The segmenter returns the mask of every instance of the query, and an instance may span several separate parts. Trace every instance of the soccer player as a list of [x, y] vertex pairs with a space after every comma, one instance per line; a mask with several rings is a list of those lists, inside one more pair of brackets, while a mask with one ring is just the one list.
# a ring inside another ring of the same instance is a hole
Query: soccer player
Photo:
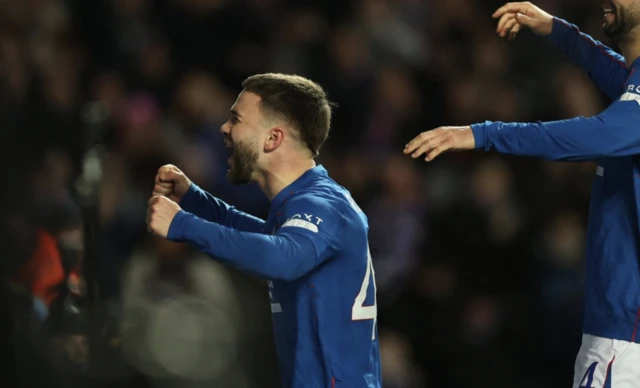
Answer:
[[598, 161], [590, 208], [586, 259], [585, 310], [582, 345], [575, 364], [574, 388], [595, 387], [629, 388], [640, 387], [640, 334], [638, 329], [640, 317], [640, 224], [639, 212], [640, 192], [640, 70], [640, 0], [610, 0], [603, 3], [604, 33], [618, 41], [623, 57], [579, 31], [576, 27], [550, 15], [530, 3], [509, 3], [496, 11], [492, 17], [499, 19], [497, 33], [512, 40], [521, 29], [527, 27], [539, 35], [547, 36], [575, 62], [586, 70], [590, 77], [613, 101], [608, 108], [596, 116], [551, 122], [521, 123], [486, 122], [464, 127], [443, 127], [422, 133], [406, 145], [404, 153], [416, 158], [426, 155], [426, 160], [431, 161], [445, 151], [479, 149], [509, 154], [541, 157], [549, 160]]
[[347, 190], [335, 183], [314, 160], [328, 135], [331, 118], [331, 106], [323, 89], [314, 82], [298, 76], [275, 74], [263, 74], [250, 77], [243, 82], [243, 89], [232, 108], [230, 117], [221, 130], [230, 153], [228, 177], [235, 185], [255, 181], [272, 203], [266, 221], [241, 212], [208, 194], [193, 183], [174, 165], [159, 168], [148, 210], [147, 223], [150, 231], [169, 240], [188, 242], [213, 257], [268, 281], [274, 332], [283, 387], [326, 388], [377, 388], [381, 386], [377, 324], [376, 290], [373, 267], [368, 245], [368, 221]]

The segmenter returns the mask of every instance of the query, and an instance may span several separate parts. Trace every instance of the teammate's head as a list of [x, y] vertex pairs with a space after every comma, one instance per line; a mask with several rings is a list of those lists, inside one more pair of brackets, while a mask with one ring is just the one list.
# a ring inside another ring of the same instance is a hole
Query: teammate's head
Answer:
[[640, 1], [634, 0], [600, 0], [603, 7], [605, 20], [603, 26], [604, 33], [609, 37], [619, 40], [623, 40], [628, 37], [629, 33], [634, 29], [640, 25]]
[[221, 128], [226, 144], [231, 150], [228, 178], [234, 183], [241, 184], [251, 181], [258, 170], [264, 169], [275, 156], [282, 158], [284, 154], [299, 158], [311, 159], [317, 156], [328, 135], [331, 121], [331, 105], [323, 89], [317, 84], [301, 76], [278, 74], [261, 74], [249, 77], [242, 83], [243, 89], [231, 110], [231, 117]]

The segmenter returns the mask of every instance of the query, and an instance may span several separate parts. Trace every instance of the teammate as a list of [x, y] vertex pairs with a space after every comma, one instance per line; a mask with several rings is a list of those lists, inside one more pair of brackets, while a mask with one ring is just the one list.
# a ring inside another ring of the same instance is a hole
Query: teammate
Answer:
[[520, 123], [487, 122], [464, 127], [443, 127], [422, 133], [405, 146], [404, 153], [416, 158], [426, 154], [426, 160], [431, 161], [445, 151], [479, 149], [517, 155], [536, 156], [551, 160], [598, 161], [591, 201], [586, 259], [587, 273], [582, 345], [576, 360], [573, 388], [609, 387], [618, 388], [640, 387], [640, 334], [638, 330], [640, 315], [640, 222], [638, 204], [640, 200], [640, 71], [640, 0], [610, 0], [603, 3], [604, 33], [618, 41], [623, 57], [579, 31], [576, 27], [550, 15], [530, 3], [509, 3], [496, 11], [492, 17], [499, 19], [497, 33], [512, 40], [523, 27], [527, 27], [539, 35], [547, 36], [580, 66], [584, 68], [592, 80], [614, 101], [606, 110], [594, 117], [582, 117], [554, 122]]
[[268, 280], [274, 331], [283, 387], [326, 388], [377, 388], [381, 386], [377, 332], [376, 288], [373, 268], [368, 246], [368, 221], [347, 190], [336, 184], [314, 160], [328, 135], [331, 118], [331, 106], [320, 86], [302, 77], [277, 74], [263, 74], [250, 77], [243, 82], [243, 90], [231, 110], [231, 118], [220, 128], [230, 151], [228, 178], [237, 185], [255, 181], [272, 202], [267, 221], [247, 215], [206, 193], [193, 183], [176, 166], [168, 165], [160, 168], [155, 180], [153, 195], [149, 202], [147, 222], [151, 232], [174, 241], [186, 241], [213, 257], [255, 275]]

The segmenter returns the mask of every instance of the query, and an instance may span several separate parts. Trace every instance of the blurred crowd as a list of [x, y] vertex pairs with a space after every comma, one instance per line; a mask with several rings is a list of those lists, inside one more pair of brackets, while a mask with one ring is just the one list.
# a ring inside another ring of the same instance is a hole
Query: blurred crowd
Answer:
[[[219, 132], [244, 78], [259, 72], [297, 73], [321, 83], [338, 106], [329, 139], [318, 160], [339, 183], [347, 187], [369, 216], [371, 249], [377, 277], [382, 368], [385, 388], [532, 387], [564, 387], [571, 384], [574, 358], [580, 342], [586, 216], [594, 165], [555, 163], [476, 152], [446, 155], [429, 164], [402, 156], [403, 144], [420, 132], [442, 125], [461, 125], [487, 120], [516, 121], [549, 120], [597, 114], [607, 103], [582, 72], [560, 55], [547, 41], [524, 31], [513, 43], [499, 40], [491, 14], [502, 3], [494, 0], [29, 0], [0, 2], [0, 119], [3, 163], [2, 274], [2, 329], [4, 379], [20, 379], [25, 387], [270, 387], [277, 386], [267, 296], [263, 283], [210, 260], [189, 247], [150, 237], [145, 228], [146, 205], [158, 166], [174, 163], [200, 186], [242, 210], [264, 218], [269, 202], [255, 186], [233, 187], [225, 180], [227, 158]], [[536, 5], [577, 25], [603, 42], [599, 2], [539, 0]]]

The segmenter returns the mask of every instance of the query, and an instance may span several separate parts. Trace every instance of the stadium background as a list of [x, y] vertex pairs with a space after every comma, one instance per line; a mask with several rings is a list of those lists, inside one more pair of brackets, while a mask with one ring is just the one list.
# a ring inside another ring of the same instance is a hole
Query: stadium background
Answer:
[[[338, 105], [331, 135], [319, 159], [339, 183], [349, 188], [370, 218], [371, 246], [377, 275], [380, 337], [385, 388], [532, 387], [568, 387], [572, 379], [573, 359], [580, 343], [585, 225], [594, 165], [557, 163], [479, 153], [449, 154], [428, 165], [401, 156], [403, 144], [419, 132], [442, 125], [465, 124], [485, 120], [522, 121], [547, 120], [597, 114], [607, 103], [586, 78], [543, 39], [524, 33], [512, 44], [497, 39], [491, 14], [501, 3], [491, 0], [299, 0], [27, 0], [0, 2], [0, 119], [2, 147], [2, 299], [3, 379], [12, 387], [275, 387], [277, 380], [266, 291], [263, 284], [200, 256], [187, 247], [150, 238], [143, 221], [156, 169], [167, 162], [178, 165], [199, 185], [241, 209], [263, 217], [268, 203], [257, 188], [232, 188], [225, 180], [225, 154], [218, 132], [245, 76], [266, 71], [297, 73], [319, 81]], [[583, 30], [608, 43], [600, 31], [602, 15], [597, 1], [541, 0], [535, 4], [580, 26]], [[73, 274], [79, 260], [89, 286], [79, 292]]]

